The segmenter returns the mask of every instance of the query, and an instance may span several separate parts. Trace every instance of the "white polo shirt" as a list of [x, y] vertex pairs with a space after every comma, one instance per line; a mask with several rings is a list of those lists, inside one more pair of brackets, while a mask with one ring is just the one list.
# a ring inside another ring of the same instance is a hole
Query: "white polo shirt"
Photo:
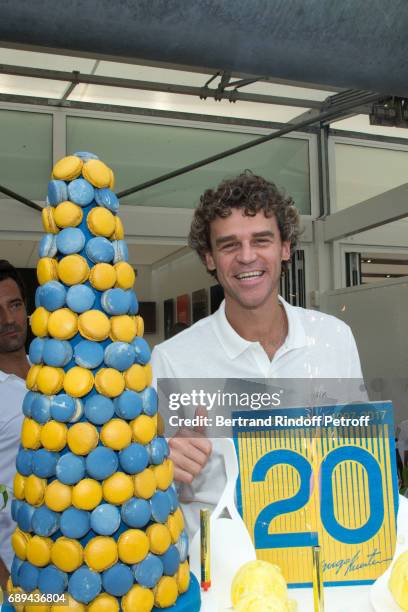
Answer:
[[[285, 378], [299, 379], [303, 378], [362, 379], [361, 365], [355, 341], [349, 326], [335, 317], [316, 311], [293, 306], [278, 297], [286, 312], [288, 323], [288, 334], [284, 343], [270, 360], [260, 343], [245, 340], [230, 325], [225, 314], [225, 301], [213, 315], [199, 321], [189, 328], [154, 348], [152, 356], [152, 365], [155, 382], [160, 378], [214, 378], [264, 379]], [[188, 532], [191, 537], [199, 527], [199, 508], [206, 506], [213, 510], [226, 484], [226, 478], [223, 458], [217, 451], [217, 440], [213, 439], [213, 452], [206, 466], [190, 485], [180, 486], [180, 494]], [[364, 391], [360, 399], [366, 398]]]
[[20, 441], [22, 424], [24, 416], [22, 412], [22, 403], [27, 390], [24, 380], [13, 374], [9, 374], [0, 370], [0, 483], [7, 485], [9, 498], [6, 508], [0, 511], [0, 557], [6, 566], [10, 569], [14, 554], [10, 539], [16, 525], [11, 518], [11, 502], [13, 487], [13, 482], [16, 471], [15, 463]]

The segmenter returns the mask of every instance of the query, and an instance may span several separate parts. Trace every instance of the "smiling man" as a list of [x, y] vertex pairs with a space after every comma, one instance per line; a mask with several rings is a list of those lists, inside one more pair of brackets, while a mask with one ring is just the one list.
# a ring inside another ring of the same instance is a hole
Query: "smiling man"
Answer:
[[[15, 462], [19, 444], [23, 419], [22, 406], [23, 399], [26, 392], [25, 379], [29, 369], [29, 365], [25, 350], [25, 344], [27, 333], [27, 316], [24, 286], [15, 268], [7, 260], [0, 260], [0, 439], [0, 482], [8, 487], [9, 493], [12, 489], [14, 476], [16, 471]], [[6, 509], [0, 512], [0, 585], [5, 588], [13, 555], [10, 539], [16, 525], [11, 518], [9, 501]]]
[[[205, 191], [194, 214], [189, 239], [190, 246], [197, 252], [209, 272], [217, 279], [224, 289], [225, 299], [217, 312], [156, 347], [153, 353], [153, 373], [158, 378], [231, 378], [246, 379], [307, 378], [362, 379], [362, 373], [356, 345], [350, 329], [344, 322], [323, 313], [292, 306], [278, 295], [280, 277], [296, 247], [299, 234], [299, 216], [292, 199], [281, 193], [274, 184], [247, 171], [233, 179], [222, 182], [217, 189]], [[191, 534], [198, 528], [198, 507], [205, 505], [212, 507], [216, 504], [225, 485], [224, 461], [213, 444], [203, 435], [192, 436], [187, 431], [181, 431], [168, 442], [175, 467], [175, 479], [182, 484], [181, 497], [187, 525]]]

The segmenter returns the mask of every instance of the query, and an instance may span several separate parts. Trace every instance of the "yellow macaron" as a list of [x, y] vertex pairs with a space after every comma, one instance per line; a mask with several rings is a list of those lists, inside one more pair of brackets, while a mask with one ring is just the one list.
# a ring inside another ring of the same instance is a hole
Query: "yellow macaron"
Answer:
[[124, 229], [123, 224], [119, 216], [117, 214], [115, 217], [115, 228], [112, 235], [110, 237], [111, 240], [123, 240], [124, 238]]
[[14, 497], [19, 500], [24, 500], [25, 498], [25, 487], [26, 477], [21, 474], [17, 472], [14, 477], [13, 484], [13, 489]]
[[38, 261], [37, 268], [37, 278], [40, 285], [42, 285], [50, 281], [54, 280], [58, 280], [58, 269], [57, 260], [49, 257], [43, 257]]
[[53, 178], [59, 180], [69, 181], [74, 179], [78, 177], [81, 173], [83, 166], [83, 161], [79, 157], [72, 155], [63, 158], [56, 162], [53, 168], [52, 173]]
[[59, 228], [63, 228], [74, 227], [78, 226], [81, 222], [83, 218], [83, 211], [81, 207], [69, 201], [64, 201], [59, 204], [54, 210], [54, 218], [55, 222]]
[[150, 386], [152, 384], [153, 378], [153, 374], [152, 367], [150, 363], [145, 364], [147, 365], [142, 366], [144, 369], [146, 386]]
[[114, 265], [117, 277], [116, 286], [125, 290], [133, 288], [135, 282], [136, 276], [133, 268], [129, 263], [124, 261], [120, 261]]
[[67, 443], [70, 449], [74, 454], [83, 456], [89, 454], [97, 446], [99, 439], [98, 431], [95, 426], [88, 422], [80, 422], [71, 426], [68, 432], [67, 439]]
[[43, 567], [49, 564], [51, 557], [51, 553], [53, 542], [51, 538], [43, 537], [36, 535], [35, 534], [27, 544], [26, 553], [27, 560], [34, 565], [38, 567]]
[[98, 188], [104, 188], [108, 187], [111, 183], [112, 177], [112, 171], [106, 164], [99, 160], [90, 159], [83, 165], [82, 170], [83, 177], [93, 185]]
[[162, 576], [158, 582], [154, 590], [155, 594], [155, 605], [160, 608], [167, 608], [171, 606], [176, 602], [178, 595], [178, 587], [177, 582], [175, 578], [170, 576]]
[[180, 564], [175, 576], [177, 581], [178, 589], [180, 594], [184, 593], [188, 590], [190, 583], [190, 570], [188, 560]]
[[150, 499], [156, 491], [156, 482], [154, 474], [152, 470], [147, 468], [134, 476], [134, 490], [135, 496], [144, 499]]
[[37, 389], [37, 381], [38, 375], [42, 367], [42, 365], [38, 364], [37, 365], [33, 365], [31, 366], [27, 375], [26, 382], [26, 386], [29, 390], [36, 391]]
[[11, 537], [11, 541], [12, 547], [15, 553], [20, 559], [25, 560], [26, 558], [26, 553], [27, 545], [31, 537], [28, 533], [24, 532], [17, 527], [13, 533]]
[[27, 477], [25, 484], [25, 498], [28, 503], [36, 507], [42, 505], [44, 497], [47, 481], [33, 474]]
[[146, 415], [142, 414], [131, 421], [130, 426], [131, 426], [133, 439], [134, 441], [139, 443], [145, 445], [152, 441], [155, 436], [157, 432], [156, 422], [154, 418]]
[[63, 423], [57, 421], [51, 420], [44, 425], [41, 430], [40, 437], [41, 442], [43, 446], [47, 449], [51, 451], [57, 452], [63, 449], [66, 444], [67, 438], [67, 426]]
[[103, 207], [94, 207], [89, 213], [87, 217], [87, 225], [91, 233], [97, 236], [102, 236], [107, 238], [111, 236], [115, 229], [116, 224], [115, 221], [115, 217], [112, 212], [107, 209]]
[[145, 558], [149, 551], [149, 540], [144, 531], [137, 529], [130, 529], [123, 532], [120, 536], [117, 543], [119, 556], [121, 561], [127, 564], [133, 564], [138, 563]]
[[73, 572], [81, 566], [83, 562], [83, 550], [81, 544], [76, 540], [64, 537], [60, 537], [55, 542], [51, 551], [51, 560], [54, 565], [65, 572]]
[[155, 554], [164, 554], [171, 544], [171, 538], [169, 530], [166, 525], [156, 523], [149, 526], [146, 530], [146, 534], [149, 540], [150, 551]]
[[44, 501], [47, 506], [52, 510], [56, 512], [62, 512], [68, 508], [71, 504], [72, 496], [72, 487], [62, 483], [58, 480], [53, 480], [47, 487], [45, 492]]
[[144, 333], [144, 321], [142, 317], [143, 316], [137, 315], [133, 317], [136, 323], [136, 335], [140, 337], [143, 337]]
[[182, 531], [180, 528], [178, 519], [173, 516], [173, 514], [170, 514], [166, 522], [166, 524], [170, 532], [172, 543], [173, 544], [177, 544], [178, 541]]
[[71, 254], [61, 259], [58, 264], [58, 275], [60, 280], [65, 284], [69, 286], [82, 283], [88, 279], [90, 271], [87, 261], [81, 255], [75, 254]]
[[37, 378], [37, 387], [40, 392], [46, 395], [53, 395], [58, 394], [61, 390], [63, 386], [64, 380], [64, 369], [50, 366], [43, 366], [40, 371]]
[[100, 342], [108, 338], [110, 331], [110, 321], [107, 315], [98, 310], [90, 310], [81, 314], [78, 319], [78, 329], [81, 336], [88, 340]]
[[132, 317], [128, 315], [118, 315], [116, 316], [112, 316], [110, 320], [111, 326], [110, 336], [113, 341], [117, 341], [130, 343], [135, 338], [136, 334], [136, 323]]
[[171, 459], [168, 458], [163, 461], [163, 463], [158, 465], [152, 466], [152, 470], [153, 470], [158, 488], [162, 490], [166, 490], [170, 486], [173, 481], [174, 477], [174, 467], [173, 463]]
[[43, 307], [41, 306], [36, 308], [30, 318], [30, 323], [31, 329], [34, 335], [39, 337], [43, 337], [47, 335], [48, 329], [48, 320], [51, 313]]
[[42, 219], [43, 227], [46, 233], [57, 234], [59, 231], [54, 218], [54, 208], [50, 206], [45, 206], [42, 210]]
[[117, 278], [115, 268], [111, 264], [105, 263], [98, 263], [91, 268], [89, 278], [90, 284], [96, 289], [100, 291], [105, 291], [111, 288], [115, 285]]
[[91, 511], [98, 506], [102, 499], [102, 485], [97, 481], [90, 478], [84, 478], [75, 485], [72, 490], [72, 505], [79, 509]]
[[118, 550], [116, 542], [113, 538], [105, 536], [98, 536], [91, 539], [86, 545], [84, 551], [84, 559], [89, 568], [95, 571], [100, 572], [104, 571], [113, 565], [118, 561]]
[[125, 381], [122, 373], [113, 368], [102, 368], [95, 374], [95, 386], [98, 392], [101, 394], [111, 398], [117, 397], [125, 390]]
[[74, 366], [66, 372], [63, 383], [65, 392], [69, 395], [76, 398], [80, 398], [88, 394], [92, 389], [94, 385], [94, 378], [91, 370], [78, 366]]
[[119, 612], [119, 604], [117, 598], [105, 592], [104, 592], [99, 595], [88, 605], [87, 612]]
[[139, 392], [144, 390], [147, 385], [146, 375], [146, 371], [143, 365], [137, 364], [133, 364], [129, 369], [124, 372], [125, 383], [127, 388], [131, 390]]
[[102, 486], [104, 499], [109, 503], [116, 505], [121, 505], [133, 497], [134, 488], [134, 484], [131, 476], [122, 472], [115, 472], [113, 475], [104, 480]]
[[[65, 599], [65, 603], [62, 605], [66, 610], [78, 612], [87, 612], [87, 607], [86, 605], [75, 600], [68, 592], [64, 594]], [[51, 607], [51, 612], [61, 612], [61, 608], [61, 604], [57, 603]]]
[[54, 338], [61, 340], [68, 340], [75, 336], [78, 331], [78, 315], [67, 308], [62, 308], [54, 311], [50, 314], [48, 321], [48, 334]]
[[183, 530], [185, 525], [182, 511], [180, 507], [178, 507], [173, 514], [173, 516], [175, 519], [179, 528], [180, 532], [180, 534]]
[[124, 449], [131, 443], [132, 437], [132, 431], [127, 422], [121, 419], [112, 419], [104, 424], [100, 432], [100, 436], [102, 444], [107, 447], [117, 451]]
[[40, 437], [42, 427], [34, 420], [30, 418], [26, 417], [23, 421], [21, 435], [21, 442], [23, 447], [28, 449], [37, 450], [41, 445]]
[[149, 612], [153, 609], [154, 603], [154, 597], [153, 592], [149, 589], [135, 584], [121, 600], [121, 604], [123, 612], [133, 612], [137, 610], [139, 612]]

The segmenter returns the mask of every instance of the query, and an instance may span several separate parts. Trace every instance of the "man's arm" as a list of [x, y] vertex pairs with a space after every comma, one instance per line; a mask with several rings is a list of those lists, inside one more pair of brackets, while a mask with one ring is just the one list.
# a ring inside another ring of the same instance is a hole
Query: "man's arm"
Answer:
[[4, 590], [6, 590], [7, 582], [10, 574], [6, 566], [0, 557], [0, 587]]
[[[177, 482], [185, 484], [191, 484], [195, 477], [199, 475], [207, 463], [212, 451], [212, 443], [204, 436], [204, 429], [196, 428], [192, 430], [185, 428], [181, 428], [175, 435], [168, 440], [170, 451], [170, 457], [174, 464], [174, 477]], [[164, 378], [177, 378], [173, 370], [167, 357], [159, 347], [155, 347], [152, 354], [153, 384], [157, 390], [157, 379]], [[201, 409], [196, 410], [196, 415], [200, 415]], [[188, 373], [186, 373], [186, 378], [188, 378]]]

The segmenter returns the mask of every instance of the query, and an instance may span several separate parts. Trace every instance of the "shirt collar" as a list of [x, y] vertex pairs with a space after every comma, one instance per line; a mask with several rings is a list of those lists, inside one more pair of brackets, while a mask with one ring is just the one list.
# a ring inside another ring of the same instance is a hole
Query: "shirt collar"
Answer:
[[[234, 359], [250, 347], [255, 345], [259, 345], [259, 342], [255, 342], [249, 341], [243, 338], [236, 332], [228, 321], [225, 312], [225, 301], [224, 299], [219, 308], [213, 315], [213, 324], [215, 332], [230, 359]], [[279, 301], [284, 307], [288, 322], [288, 334], [284, 344], [287, 351], [288, 350], [299, 348], [307, 345], [306, 333], [297, 309], [288, 303], [280, 296], [278, 296]]]

